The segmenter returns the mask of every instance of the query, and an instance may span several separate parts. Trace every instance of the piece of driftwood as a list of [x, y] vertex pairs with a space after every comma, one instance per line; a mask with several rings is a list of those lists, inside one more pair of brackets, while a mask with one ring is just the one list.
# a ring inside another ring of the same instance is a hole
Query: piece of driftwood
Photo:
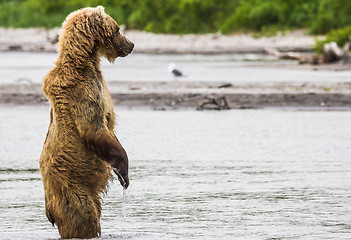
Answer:
[[229, 110], [230, 108], [224, 95], [221, 97], [210, 97], [206, 98], [206, 101], [200, 104], [197, 108], [197, 110]]
[[266, 47], [265, 50], [268, 54], [278, 57], [282, 59], [293, 59], [293, 60], [301, 58], [301, 54], [296, 52], [281, 52], [277, 49], [273, 48], [270, 48]]
[[345, 54], [345, 52], [341, 49], [339, 48], [335, 42], [330, 42], [332, 43], [326, 43], [323, 47], [323, 59], [322, 59], [324, 63], [329, 63], [337, 61], [341, 59]]
[[339, 48], [335, 42], [330, 42], [332, 43], [326, 43], [323, 47], [323, 53], [322, 55], [312, 54], [303, 54], [295, 52], [281, 52], [277, 49], [273, 48], [265, 48], [265, 51], [269, 54], [278, 57], [282, 59], [291, 59], [298, 60], [300, 64], [316, 64], [331, 63], [347, 59], [349, 58], [348, 52], [344, 50], [340, 48]]
[[230, 83], [226, 83], [222, 84], [219, 86], [217, 87], [220, 88], [231, 88], [234, 86]]

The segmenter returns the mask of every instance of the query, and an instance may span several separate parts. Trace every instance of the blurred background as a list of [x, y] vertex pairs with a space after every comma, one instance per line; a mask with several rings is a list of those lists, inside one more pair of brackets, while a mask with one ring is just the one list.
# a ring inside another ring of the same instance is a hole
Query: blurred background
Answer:
[[57, 227], [52, 227], [45, 217], [43, 188], [38, 162], [48, 126], [50, 106], [41, 89], [42, 79], [55, 64], [57, 57], [57, 42], [61, 24], [69, 13], [84, 7], [105, 6], [105, 11], [119, 23], [122, 32], [136, 45], [133, 53], [124, 58], [118, 58], [113, 65], [105, 59], [101, 60], [102, 72], [115, 104], [117, 124], [115, 132], [128, 154], [130, 163], [130, 188], [124, 193], [117, 180], [112, 183], [102, 205], [102, 239], [351, 239], [351, 170], [350, 166], [351, 146], [351, 63], [350, 59], [351, 23], [351, 0], [124, 0], [88, 1], [0, 0], [0, 239], [59, 239]]
[[1, 10], [0, 21], [3, 27], [40, 27], [51, 28], [60, 26], [62, 20], [71, 12], [80, 8], [91, 6], [102, 5], [106, 8], [106, 12], [120, 23], [125, 25], [129, 28], [161, 33], [206, 33], [220, 31], [227, 34], [239, 31], [252, 30], [256, 31], [271, 32], [297, 28], [307, 28], [311, 34], [327, 33], [332, 30], [349, 26], [350, 22], [349, 14], [351, 10], [351, 3], [346, 0], [310, 0], [306, 1], [300, 0], [228, 0], [216, 1], [208, 0], [204, 1], [196, 0], [169, 0], [165, 1], [157, 0], [148, 0], [90, 1], [76, 0], [70, 1], [18, 0], [11, 1], [3, 0], [0, 3]]

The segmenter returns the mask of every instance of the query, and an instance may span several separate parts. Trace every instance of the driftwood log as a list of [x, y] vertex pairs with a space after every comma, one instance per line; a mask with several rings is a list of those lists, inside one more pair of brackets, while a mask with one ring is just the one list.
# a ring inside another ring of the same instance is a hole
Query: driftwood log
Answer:
[[205, 102], [201, 103], [197, 108], [197, 110], [227, 110], [231, 109], [228, 104], [226, 99], [225, 96], [219, 97], [213, 97], [209, 96], [211, 97], [207, 97]]
[[326, 43], [323, 47], [323, 52], [321, 55], [315, 54], [303, 54], [296, 52], [282, 52], [277, 49], [273, 48], [265, 48], [265, 51], [269, 54], [277, 57], [283, 59], [291, 59], [298, 60], [300, 64], [316, 64], [331, 63], [346, 60], [348, 60], [350, 57], [347, 50], [339, 48], [335, 42], [330, 42], [332, 43]]

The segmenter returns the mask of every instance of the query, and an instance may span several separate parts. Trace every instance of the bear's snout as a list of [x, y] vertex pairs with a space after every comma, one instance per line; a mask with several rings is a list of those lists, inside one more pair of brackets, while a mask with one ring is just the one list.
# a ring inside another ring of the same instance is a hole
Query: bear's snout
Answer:
[[121, 46], [119, 54], [119, 56], [124, 57], [131, 53], [133, 51], [134, 47], [134, 43], [129, 40], [129, 39], [122, 35], [120, 36], [121, 38]]

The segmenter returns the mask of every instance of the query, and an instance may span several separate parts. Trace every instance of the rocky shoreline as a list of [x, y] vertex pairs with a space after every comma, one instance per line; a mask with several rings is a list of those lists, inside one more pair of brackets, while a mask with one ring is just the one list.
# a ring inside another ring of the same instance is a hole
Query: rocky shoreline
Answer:
[[[236, 85], [220, 83], [196, 82], [192, 83], [178, 82], [110, 82], [108, 85], [111, 95], [116, 105], [129, 107], [144, 106], [159, 110], [165, 109], [190, 108], [202, 110], [207, 109], [213, 109], [217, 110], [228, 109], [244, 109], [257, 108], [280, 107], [304, 107], [311, 108], [330, 109], [342, 107], [351, 108], [351, 83], [341, 83], [301, 84], [243, 85], [245, 84]], [[42, 93], [40, 84], [3, 84], [0, 90], [0, 105], [48, 105], [48, 101]]]

